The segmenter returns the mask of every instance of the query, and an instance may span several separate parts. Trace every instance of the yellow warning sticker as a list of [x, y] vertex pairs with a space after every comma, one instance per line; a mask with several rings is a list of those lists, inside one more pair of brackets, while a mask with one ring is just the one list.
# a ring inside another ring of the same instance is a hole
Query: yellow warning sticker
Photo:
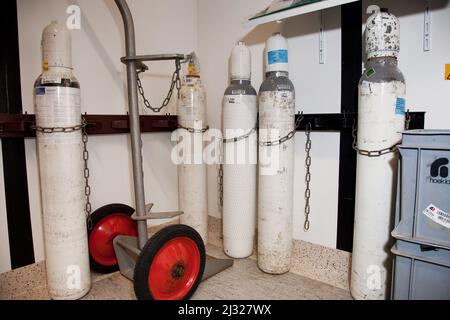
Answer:
[[445, 80], [450, 80], [450, 64], [446, 64], [445, 67]]

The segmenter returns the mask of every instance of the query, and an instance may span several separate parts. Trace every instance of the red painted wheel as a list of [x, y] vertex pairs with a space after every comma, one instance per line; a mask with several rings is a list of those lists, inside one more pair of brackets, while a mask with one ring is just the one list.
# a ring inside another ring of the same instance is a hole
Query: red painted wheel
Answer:
[[184, 225], [172, 225], [161, 230], [148, 240], [139, 257], [135, 267], [134, 280], [134, 288], [137, 299], [172, 300], [178, 300], [187, 299], [192, 296], [199, 284], [203, 275], [206, 257], [204, 244], [199, 234], [191, 227]]
[[88, 231], [88, 240], [90, 259], [90, 265], [92, 270], [102, 273], [110, 273], [118, 270], [118, 265], [113, 246], [113, 240], [116, 236], [121, 235], [137, 236], [137, 227], [136, 222], [130, 217], [135, 210], [128, 206], [121, 204], [109, 204], [98, 209], [92, 213], [92, 229]]

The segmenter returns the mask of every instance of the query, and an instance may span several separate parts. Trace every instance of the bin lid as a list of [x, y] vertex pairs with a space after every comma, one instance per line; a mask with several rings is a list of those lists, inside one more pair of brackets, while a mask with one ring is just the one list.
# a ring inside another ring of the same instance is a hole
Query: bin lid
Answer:
[[415, 129], [413, 130], [403, 131], [402, 134], [405, 135], [450, 135], [450, 130], [448, 129]]
[[402, 143], [399, 147], [427, 148], [431, 148], [446, 149], [450, 148], [450, 130], [446, 129], [416, 129], [402, 132]]

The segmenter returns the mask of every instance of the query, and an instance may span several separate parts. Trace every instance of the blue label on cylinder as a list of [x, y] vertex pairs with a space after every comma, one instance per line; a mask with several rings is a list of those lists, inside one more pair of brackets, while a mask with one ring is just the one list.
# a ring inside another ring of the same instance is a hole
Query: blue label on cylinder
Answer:
[[45, 87], [39, 87], [35, 88], [35, 94], [38, 95], [45, 95]]
[[284, 49], [283, 50], [279, 50], [269, 51], [268, 54], [268, 62], [269, 64], [280, 63], [288, 63], [288, 51]]
[[404, 115], [405, 113], [405, 99], [403, 98], [397, 97], [395, 108], [395, 113], [399, 115]]

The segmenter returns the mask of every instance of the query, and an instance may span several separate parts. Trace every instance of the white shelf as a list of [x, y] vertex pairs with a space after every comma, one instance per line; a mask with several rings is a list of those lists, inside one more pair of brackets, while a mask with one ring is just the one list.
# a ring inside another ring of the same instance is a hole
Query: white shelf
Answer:
[[328, 8], [342, 5], [348, 3], [359, 1], [360, 0], [325, 0], [321, 1], [308, 4], [277, 12], [267, 14], [257, 18], [251, 19], [251, 16], [242, 23], [246, 27], [253, 27], [258, 25], [275, 21], [279, 21], [287, 18], [312, 12], [319, 11]]

